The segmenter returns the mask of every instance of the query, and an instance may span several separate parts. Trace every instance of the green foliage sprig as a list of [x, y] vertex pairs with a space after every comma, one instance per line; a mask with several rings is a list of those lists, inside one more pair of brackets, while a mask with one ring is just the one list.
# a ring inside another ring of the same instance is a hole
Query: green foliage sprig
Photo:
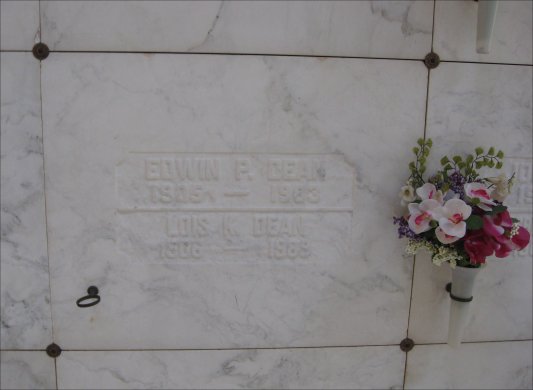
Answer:
[[428, 157], [433, 143], [431, 139], [425, 140], [423, 138], [419, 138], [417, 141], [418, 146], [413, 148], [412, 150], [415, 155], [415, 161], [411, 161], [409, 164], [409, 168], [411, 173], [408, 181], [410, 181], [415, 188], [422, 186], [425, 182], [423, 175], [426, 170], [426, 160]]
[[458, 155], [453, 156], [451, 160], [445, 155], [440, 161], [442, 168], [443, 169], [436, 174], [446, 178], [449, 171], [458, 171], [465, 177], [467, 182], [472, 182], [479, 178], [478, 170], [484, 167], [500, 169], [503, 167], [504, 152], [500, 150], [496, 151], [494, 147], [490, 147], [486, 154], [481, 146], [475, 149], [475, 156], [472, 154], [468, 154], [465, 159]]

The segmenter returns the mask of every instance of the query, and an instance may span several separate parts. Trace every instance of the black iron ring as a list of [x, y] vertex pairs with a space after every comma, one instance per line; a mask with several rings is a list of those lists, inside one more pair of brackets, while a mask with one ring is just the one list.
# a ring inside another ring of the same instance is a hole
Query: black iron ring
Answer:
[[450, 283], [449, 282], [446, 286], [446, 291], [449, 292], [450, 298], [455, 301], [467, 303], [472, 301], [473, 300], [473, 296], [468, 298], [464, 298], [458, 297], [452, 294], [451, 291], [452, 284]]
[[[93, 286], [92, 286], [87, 289], [88, 295], [78, 299], [76, 302], [77, 306], [82, 308], [89, 307], [93, 306], [99, 303], [101, 299], [97, 292], [99, 292], [97, 287]], [[90, 302], [85, 302], [85, 301], [89, 301]]]

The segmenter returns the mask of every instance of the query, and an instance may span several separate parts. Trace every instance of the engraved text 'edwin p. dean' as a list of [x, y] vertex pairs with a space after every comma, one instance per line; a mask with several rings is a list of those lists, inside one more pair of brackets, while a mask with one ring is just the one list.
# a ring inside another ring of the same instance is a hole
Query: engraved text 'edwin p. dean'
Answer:
[[169, 153], [132, 153], [116, 167], [116, 180], [119, 203], [119, 248], [128, 258], [153, 263], [211, 260], [290, 260], [331, 258], [332, 254], [341, 250], [349, 239], [353, 206], [353, 170], [340, 156], [332, 154], [301, 155], [253, 154], [191, 154]]

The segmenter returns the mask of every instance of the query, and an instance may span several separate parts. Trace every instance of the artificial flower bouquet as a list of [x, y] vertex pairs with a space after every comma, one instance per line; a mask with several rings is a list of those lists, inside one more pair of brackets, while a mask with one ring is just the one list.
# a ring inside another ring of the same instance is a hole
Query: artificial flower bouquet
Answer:
[[507, 208], [503, 203], [511, 191], [514, 180], [514, 174], [509, 179], [503, 173], [497, 176], [484, 176], [479, 173], [487, 168], [502, 169], [504, 154], [501, 150], [497, 151], [492, 147], [486, 152], [481, 147], [475, 148], [475, 154], [470, 154], [465, 157], [455, 156], [451, 159], [445, 155], [440, 161], [442, 169], [425, 179], [426, 163], [432, 144], [431, 140], [419, 139], [413, 152], [417, 158], [409, 164], [410, 176], [399, 194], [403, 205], [407, 205], [408, 210], [404, 216], [394, 217], [394, 223], [398, 225], [399, 238], [405, 237], [409, 239], [406, 249], [407, 254], [415, 254], [420, 248], [426, 248], [431, 254], [433, 263], [437, 265], [447, 262], [452, 266], [476, 268], [485, 263], [488, 256], [494, 255], [499, 258], [505, 258], [515, 250], [522, 250], [529, 244], [530, 234], [524, 227], [519, 225], [519, 220], [512, 218]]

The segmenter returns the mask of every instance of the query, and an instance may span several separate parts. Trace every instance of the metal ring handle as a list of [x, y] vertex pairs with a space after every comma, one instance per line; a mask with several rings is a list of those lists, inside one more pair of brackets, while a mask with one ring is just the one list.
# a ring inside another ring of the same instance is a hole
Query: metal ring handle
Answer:
[[[99, 303], [101, 299], [99, 295], [98, 296], [99, 291], [97, 287], [93, 286], [90, 286], [87, 291], [88, 295], [80, 298], [76, 301], [77, 306], [82, 308], [89, 307], [93, 306]], [[85, 302], [88, 301], [90, 302]]]
[[463, 298], [453, 295], [451, 292], [452, 283], [448, 283], [446, 286], [446, 290], [449, 294], [451, 299], [456, 301], [461, 302], [467, 303], [472, 301], [473, 300], [473, 296], [468, 298]]

